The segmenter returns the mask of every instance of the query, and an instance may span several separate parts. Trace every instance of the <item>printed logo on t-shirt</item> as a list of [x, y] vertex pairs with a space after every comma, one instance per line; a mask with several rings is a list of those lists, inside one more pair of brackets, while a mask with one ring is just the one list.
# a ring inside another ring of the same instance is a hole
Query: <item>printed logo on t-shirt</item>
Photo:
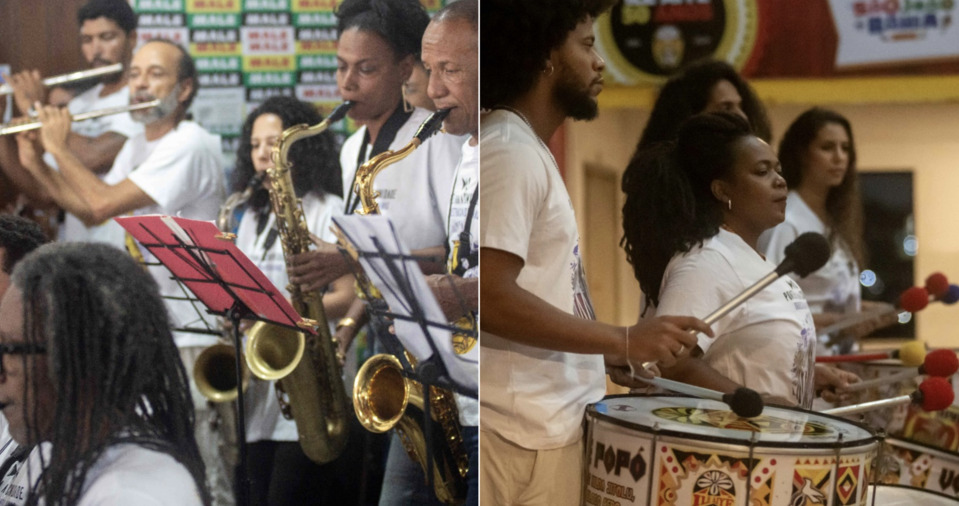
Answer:
[[25, 486], [14, 483], [22, 463], [16, 462], [11, 465], [9, 469], [0, 480], [0, 506], [22, 505], [25, 501], [27, 491]]
[[596, 319], [588, 288], [584, 269], [579, 251], [579, 246], [578, 241], [573, 250], [573, 261], [571, 265], [571, 281], [573, 290], [574, 308], [574, 314], [582, 318], [592, 320]]

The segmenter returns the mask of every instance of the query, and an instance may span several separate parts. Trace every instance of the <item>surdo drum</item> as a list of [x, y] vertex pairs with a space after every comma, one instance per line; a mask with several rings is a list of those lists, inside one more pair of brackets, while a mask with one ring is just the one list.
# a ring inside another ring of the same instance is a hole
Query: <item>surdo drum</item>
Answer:
[[583, 504], [592, 505], [726, 506], [865, 505], [870, 466], [877, 453], [879, 442], [869, 431], [845, 420], [804, 410], [767, 406], [760, 417], [748, 419], [739, 417], [718, 401], [673, 396], [610, 396], [586, 409], [586, 445]]
[[952, 498], [932, 492], [901, 486], [879, 484], [881, 485], [870, 486], [868, 492], [866, 506], [955, 506], [956, 500]]
[[876, 481], [881, 484], [897, 485], [934, 492], [951, 498], [953, 504], [959, 503], [959, 453], [945, 451], [937, 447], [916, 442], [894, 438], [886, 438], [877, 455], [877, 470]]

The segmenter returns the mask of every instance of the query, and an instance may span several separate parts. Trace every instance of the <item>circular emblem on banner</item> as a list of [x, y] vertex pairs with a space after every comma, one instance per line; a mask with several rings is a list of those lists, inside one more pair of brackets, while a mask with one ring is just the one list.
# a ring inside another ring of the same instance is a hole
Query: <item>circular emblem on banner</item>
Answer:
[[623, 0], [597, 19], [597, 48], [608, 64], [606, 70], [617, 82], [629, 85], [660, 82], [689, 62], [705, 58], [711, 58], [728, 61], [736, 68], [741, 68], [749, 58], [756, 41], [758, 22], [756, 0]]

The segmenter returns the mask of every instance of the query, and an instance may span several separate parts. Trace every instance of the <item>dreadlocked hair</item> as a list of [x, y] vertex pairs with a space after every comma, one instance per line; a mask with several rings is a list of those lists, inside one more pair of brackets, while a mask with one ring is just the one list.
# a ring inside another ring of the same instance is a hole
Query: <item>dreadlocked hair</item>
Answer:
[[4, 273], [10, 274], [16, 263], [28, 253], [49, 241], [43, 232], [42, 228], [35, 222], [19, 216], [8, 214], [0, 214], [0, 247], [5, 250], [4, 260], [0, 268]]
[[683, 122], [692, 116], [703, 112], [707, 106], [714, 87], [721, 81], [727, 81], [735, 87], [742, 100], [741, 107], [757, 136], [767, 142], [771, 140], [771, 126], [763, 104], [746, 80], [726, 61], [705, 59], [694, 62], [684, 68], [680, 73], [673, 76], [662, 86], [636, 148], [639, 151], [656, 143], [675, 139]]
[[[343, 185], [339, 160], [339, 144], [331, 131], [327, 130], [320, 134], [302, 139], [292, 145], [288, 154], [288, 160], [292, 168], [291, 177], [296, 195], [301, 198], [311, 191], [321, 198], [325, 193], [343, 197]], [[269, 98], [248, 115], [243, 126], [236, 158], [236, 166], [231, 177], [231, 187], [234, 192], [243, 191], [255, 174], [251, 152], [252, 148], [251, 142], [253, 123], [263, 114], [274, 114], [280, 118], [284, 129], [301, 124], [313, 126], [321, 122], [322, 118], [318, 111], [312, 105], [291, 97], [278, 96]], [[250, 208], [259, 211], [263, 211], [270, 206], [268, 190], [261, 186], [255, 189], [249, 203]]]
[[627, 196], [622, 212], [624, 234], [620, 241], [646, 299], [646, 307], [658, 305], [663, 275], [669, 262], [676, 254], [685, 253], [717, 233], [722, 222], [722, 204], [712, 195], [711, 181], [729, 176], [736, 161], [738, 143], [745, 137], [753, 135], [748, 122], [738, 115], [727, 113], [707, 113], [693, 116], [681, 126], [677, 141], [660, 143], [636, 153], [623, 174], [622, 189]]
[[816, 107], [803, 112], [788, 128], [780, 144], [778, 155], [783, 171], [783, 175], [789, 189], [797, 189], [802, 183], [805, 161], [810, 147], [823, 127], [829, 124], [839, 124], [845, 131], [849, 140], [848, 166], [842, 182], [829, 190], [826, 200], [826, 210], [829, 220], [828, 226], [830, 242], [841, 240], [848, 248], [854, 258], [860, 266], [865, 265], [867, 260], [863, 238], [863, 208], [858, 185], [858, 176], [856, 168], [857, 157], [851, 124], [844, 116], [835, 111]]
[[[46, 345], [50, 370], [48, 379], [57, 396], [48, 434], [40, 434], [36, 423], [27, 425], [30, 442], [49, 441], [53, 447], [49, 464], [27, 498], [27, 504], [71, 505], [79, 501], [88, 472], [107, 448], [126, 442], [167, 454], [185, 466], [194, 479], [203, 504], [211, 504], [203, 466], [194, 436], [194, 412], [187, 376], [171, 334], [166, 310], [154, 279], [128, 255], [108, 245], [87, 243], [52, 243], [41, 247], [18, 263], [11, 280], [22, 292], [25, 342]], [[24, 383], [37, 387], [42, 379], [36, 373]]]
[[480, 97], [482, 109], [490, 109], [508, 104], [529, 91], [534, 86], [553, 50], [559, 48], [578, 24], [589, 17], [594, 18], [612, 6], [614, 0], [483, 0], [480, 15], [480, 39], [482, 43], [480, 54], [480, 66], [483, 77], [480, 84]]

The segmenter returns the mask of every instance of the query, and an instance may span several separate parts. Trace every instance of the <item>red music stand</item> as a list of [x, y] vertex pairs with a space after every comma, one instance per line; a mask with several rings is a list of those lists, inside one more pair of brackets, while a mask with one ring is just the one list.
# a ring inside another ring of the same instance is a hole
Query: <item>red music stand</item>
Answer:
[[[311, 323], [301, 318], [281, 292], [233, 242], [235, 235], [222, 233], [212, 222], [158, 215], [146, 215], [113, 218], [169, 270], [173, 278], [179, 281], [193, 292], [199, 301], [207, 307], [209, 313], [229, 318], [233, 324], [234, 345], [237, 351], [235, 363], [238, 389], [242, 385], [241, 342], [239, 324], [241, 319], [258, 320], [314, 334], [316, 330]], [[236, 397], [238, 461], [237, 480], [238, 504], [248, 505], [249, 484], [246, 471], [247, 452], [246, 448], [243, 397], [242, 393]]]

